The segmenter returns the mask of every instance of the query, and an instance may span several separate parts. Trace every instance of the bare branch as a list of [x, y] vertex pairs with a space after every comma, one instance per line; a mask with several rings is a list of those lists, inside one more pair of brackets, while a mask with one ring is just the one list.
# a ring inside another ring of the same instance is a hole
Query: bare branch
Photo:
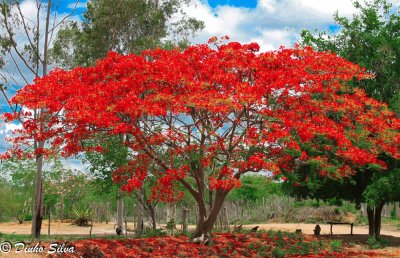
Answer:
[[[37, 21], [36, 33], [35, 37], [36, 43], [36, 48], [38, 52], [39, 50], [40, 45], [39, 47], [40, 29], [39, 31], [40, 25], [40, 11], [42, 3], [42, 1], [39, 3], [37, 0], [37, 13], [36, 17]], [[37, 59], [36, 62], [36, 74], [39, 74], [39, 63], [40, 61], [43, 65], [43, 60], [41, 59]], [[40, 56], [40, 53], [39, 54]]]
[[51, 33], [68, 18], [73, 15], [77, 7], [77, 6], [80, 1], [81, 0], [77, 0], [71, 13], [67, 15], [58, 23], [51, 28], [47, 33]]
[[[28, 63], [24, 56], [20, 53], [14, 40], [13, 39], [13, 32], [12, 32], [10, 27], [9, 26], [7, 16], [8, 15], [4, 14], [4, 26], [11, 40], [10, 41], [12, 45], [12, 49], [16, 52], [19, 57], [23, 62], [28, 69], [34, 74], [37, 75], [30, 65]], [[10, 49], [7, 51], [11, 54], [12, 53]]]
[[26, 24], [25, 19], [27, 19], [22, 13], [19, 2], [17, 2], [17, 6], [18, 12], [21, 18], [23, 26], [26, 36], [33, 51], [35, 52], [36, 58], [40, 59], [40, 56], [38, 50], [33, 43], [31, 39], [31, 37], [28, 31], [28, 28]]
[[12, 106], [12, 104], [10, 100], [5, 92], [4, 88], [2, 87], [1, 86], [0, 91], [1, 91], [9, 106], [11, 110], [11, 111], [15, 113], [15, 111]]
[[44, 50], [43, 57], [42, 70], [43, 76], [47, 75], [48, 57], [48, 51], [49, 43], [48, 38], [49, 34], [48, 32], [50, 17], [51, 4], [51, 0], [48, 0], [47, 9], [46, 22], [45, 27], [45, 31]]
[[[8, 75], [12, 80], [15, 84], [16, 85], [20, 85], [20, 83], [18, 83], [14, 77], [14, 75], [9, 72], [7, 68], [4, 68], [4, 69]], [[2, 75], [3, 78], [5, 82], [8, 82], [9, 86], [10, 86], [14, 89], [16, 89], [13, 85], [9, 83], [7, 79], [6, 79], [4, 75]]]
[[[49, 45], [52, 40], [54, 32], [54, 30], [52, 30], [51, 33], [49, 41]], [[53, 22], [53, 27], [56, 21], [57, 16], [57, 12], [55, 12]]]
[[[25, 81], [26, 84], [29, 84], [27, 80], [24, 75], [20, 69], [20, 68], [15, 59], [12, 53], [13, 52], [9, 52], [10, 55], [12, 59], [14, 64], [15, 64], [15, 67], [24, 81]], [[15, 81], [14, 78], [13, 80]]]

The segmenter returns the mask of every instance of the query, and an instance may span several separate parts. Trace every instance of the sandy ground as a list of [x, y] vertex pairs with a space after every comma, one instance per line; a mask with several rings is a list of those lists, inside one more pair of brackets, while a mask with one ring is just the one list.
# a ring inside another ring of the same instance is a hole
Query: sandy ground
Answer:
[[[303, 234], [307, 234], [312, 235], [316, 224], [303, 224], [301, 223], [297, 224], [293, 223], [281, 224], [276, 224], [273, 223], [269, 224], [265, 224], [257, 225], [259, 224], [249, 225], [242, 226], [245, 228], [251, 228], [259, 225], [261, 229], [270, 230], [283, 230], [293, 232], [297, 229], [301, 229]], [[334, 235], [341, 235], [350, 234], [351, 230], [350, 225], [334, 225], [332, 230]], [[368, 226], [353, 226], [353, 234], [355, 235], [368, 234]], [[387, 235], [396, 237], [400, 237], [400, 231], [395, 231], [382, 229], [381, 232], [382, 235]], [[321, 235], [330, 235], [330, 224], [319, 224], [321, 228]]]
[[[270, 223], [266, 224], [262, 224], [244, 225], [243, 228], [248, 229], [252, 228], [256, 226], [260, 226], [260, 229], [271, 230], [283, 230], [293, 232], [297, 229], [301, 229], [303, 234], [313, 234], [313, 230], [316, 224], [290, 223], [285, 224]], [[51, 225], [51, 235], [88, 235], [90, 231], [90, 227], [79, 227], [70, 223], [52, 222]], [[0, 223], [0, 232], [10, 234], [30, 234], [31, 227], [30, 223], [19, 224], [10, 222], [11, 223]], [[111, 223], [99, 223], [93, 225], [92, 234], [99, 236], [106, 235], [115, 234], [115, 224]], [[333, 225], [333, 235], [341, 235], [350, 234], [350, 225]], [[367, 226], [354, 226], [353, 230], [353, 234], [357, 235], [362, 234], [368, 234], [368, 230]], [[400, 231], [387, 230], [384, 226], [380, 234], [396, 237], [400, 237]], [[330, 235], [330, 225], [324, 224], [320, 224], [321, 228], [321, 235]], [[48, 231], [48, 224], [47, 221], [43, 223], [42, 230], [42, 235], [47, 235]], [[128, 228], [134, 229], [133, 223], [128, 223]], [[178, 224], [177, 229], [181, 228]], [[193, 228], [194, 226], [188, 227]]]
[[[89, 235], [90, 231], [90, 227], [81, 227], [74, 225], [71, 223], [62, 223], [58, 221], [56, 222], [51, 222], [50, 227], [50, 231], [51, 235]], [[8, 223], [0, 223], [0, 233], [15, 234], [30, 234], [31, 228], [31, 223], [26, 223], [21, 224], [10, 222]], [[92, 230], [92, 234], [97, 235], [106, 235], [115, 234], [115, 224], [111, 223], [94, 223]], [[48, 232], [48, 221], [44, 221], [42, 225], [42, 234], [47, 236]], [[128, 223], [128, 229], [134, 227], [133, 223]]]

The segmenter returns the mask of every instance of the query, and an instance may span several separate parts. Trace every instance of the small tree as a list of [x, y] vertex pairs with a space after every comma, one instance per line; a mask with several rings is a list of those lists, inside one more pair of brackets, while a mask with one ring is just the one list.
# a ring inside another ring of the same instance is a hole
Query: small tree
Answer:
[[[16, 89], [32, 82], [34, 78], [47, 75], [49, 68], [49, 48], [53, 35], [61, 24], [69, 18], [74, 12], [79, 0], [77, 1], [73, 10], [61, 19], [57, 19], [56, 11], [50, 0], [45, 3], [39, 0], [32, 2], [16, 0], [4, 1], [0, 4], [0, 23], [1, 31], [0, 66], [1, 70], [0, 75], [3, 81], [0, 85], [0, 90], [9, 108], [15, 115], [22, 112], [22, 107], [17, 106], [10, 102], [10, 96]], [[33, 237], [38, 239], [40, 235], [43, 216], [43, 192], [42, 185], [43, 177], [42, 173], [43, 169], [43, 150], [45, 143], [38, 135], [36, 130], [32, 131], [30, 144], [35, 154], [30, 157], [36, 159], [36, 170], [33, 211], [32, 228], [31, 232]], [[34, 10], [34, 17], [28, 17], [23, 11], [22, 4], [33, 4], [26, 9]], [[33, 116], [38, 117], [46, 117], [46, 110], [39, 108], [33, 110]], [[24, 120], [20, 120], [21, 126], [25, 126]], [[44, 130], [43, 125], [40, 125], [40, 131]], [[9, 68], [10, 62], [13, 69]]]
[[[381, 101], [388, 103], [390, 109], [394, 110], [398, 116], [400, 109], [400, 57], [400, 37], [398, 33], [400, 26], [399, 8], [392, 6], [387, 0], [373, 0], [365, 2], [353, 1], [354, 7], [360, 11], [351, 18], [341, 17], [337, 12], [334, 16], [335, 21], [340, 27], [340, 31], [334, 35], [328, 36], [323, 31], [314, 36], [310, 31], [303, 31], [301, 44], [311, 46], [322, 51], [330, 50], [351, 61], [365, 67], [375, 75], [375, 80], [353, 81], [351, 85], [365, 89], [368, 95]], [[379, 236], [381, 212], [384, 204], [393, 201], [398, 201], [398, 196], [395, 192], [375, 195], [379, 190], [373, 190], [374, 186], [385, 181], [396, 178], [397, 161], [381, 153], [388, 166], [388, 171], [384, 173], [364, 173], [371, 168], [363, 168], [349, 180], [344, 181], [338, 192], [338, 185], [334, 187], [334, 191], [318, 192], [327, 198], [340, 195], [344, 198], [353, 200], [357, 203], [364, 202], [368, 204], [367, 210], [369, 221], [369, 234]], [[318, 182], [320, 189], [328, 189], [335, 184], [321, 178]], [[385, 186], [385, 190], [394, 189]], [[351, 190], [351, 195], [344, 194]], [[381, 176], [389, 177], [385, 179]]]

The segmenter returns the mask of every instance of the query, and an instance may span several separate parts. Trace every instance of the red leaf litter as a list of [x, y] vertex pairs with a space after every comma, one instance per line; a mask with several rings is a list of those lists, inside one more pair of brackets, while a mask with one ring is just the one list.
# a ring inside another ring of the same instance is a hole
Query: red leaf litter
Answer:
[[330, 241], [323, 241], [316, 239], [311, 236], [306, 236], [291, 234], [278, 235], [266, 233], [215, 233], [213, 236], [213, 246], [207, 246], [190, 243], [187, 236], [172, 237], [174, 236], [145, 238], [118, 239], [92, 239], [78, 240], [71, 243], [75, 248], [75, 253], [71, 254], [62, 254], [52, 255], [49, 257], [116, 257], [188, 257], [192, 258], [199, 257], [383, 257], [396, 257], [396, 253], [392, 253], [369, 251], [361, 251], [342, 248], [339, 250], [332, 250]]

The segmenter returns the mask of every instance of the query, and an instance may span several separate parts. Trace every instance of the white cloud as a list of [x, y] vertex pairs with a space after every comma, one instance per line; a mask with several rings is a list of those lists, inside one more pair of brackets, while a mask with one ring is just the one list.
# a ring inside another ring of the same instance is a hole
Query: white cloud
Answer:
[[22, 124], [19, 124], [9, 123], [5, 125], [5, 131], [6, 133], [11, 132], [17, 129], [22, 129]]
[[74, 3], [69, 3], [67, 6], [68, 9], [74, 9], [76, 4], [76, 9], [80, 9], [88, 7], [87, 6], [87, 2], [79, 2], [78, 4]]
[[69, 158], [67, 159], [62, 159], [62, 161], [65, 167], [70, 169], [79, 171], [84, 172], [88, 172], [88, 166], [84, 164], [83, 164], [81, 160], [76, 158]]
[[259, 2], [259, 6], [264, 9], [265, 9], [270, 12], [272, 13], [276, 10], [275, 8], [277, 4], [277, 1], [275, 0], [260, 0]]
[[348, 16], [354, 13], [355, 13], [356, 10], [350, 0], [339, 0], [331, 1], [311, 0], [297, 0], [300, 4], [301, 5], [308, 9], [312, 10], [321, 14], [326, 14], [330, 16], [330, 18], [335, 11], [340, 11], [341, 15]]
[[[32, 42], [34, 37], [33, 32], [31, 32], [39, 26], [40, 36], [39, 43], [40, 47], [39, 51], [41, 56], [43, 56], [43, 47], [45, 35], [45, 21], [47, 13], [47, 8], [45, 4], [42, 5], [39, 11], [39, 25], [37, 19], [38, 8], [35, 0], [25, 0], [20, 3], [20, 8], [29, 32], [29, 36]], [[9, 89], [16, 85], [20, 86], [20, 87], [26, 84], [24, 77], [29, 84], [35, 76], [34, 73], [27, 68], [22, 59], [19, 58], [18, 54], [13, 51], [13, 55], [18, 67], [23, 74], [23, 78], [19, 73], [13, 60], [10, 55], [7, 55], [5, 59], [7, 62], [5, 67], [1, 72], [3, 76], [2, 79], [7, 78]], [[24, 52], [24, 46], [29, 44], [29, 39], [24, 29], [23, 24], [21, 22], [12, 24], [12, 28], [15, 35], [14, 38], [18, 49], [20, 53]], [[60, 22], [63, 18], [70, 13], [52, 11], [50, 19], [50, 29], [51, 29]], [[20, 20], [20, 13], [15, 5], [11, 12]], [[50, 39], [54, 40], [55, 36], [61, 26], [58, 26], [54, 29], [52, 38], [50, 32]], [[67, 19], [70, 20], [79, 21], [80, 19], [79, 15], [75, 14]], [[0, 31], [2, 35], [6, 34], [4, 27]], [[40, 65], [39, 76], [43, 73]], [[52, 40], [49, 45], [52, 46]]]
[[253, 37], [248, 41], [252, 42], [256, 42], [260, 45], [261, 51], [267, 51], [277, 49], [277, 47], [282, 46], [290, 46], [292, 43], [292, 39], [293, 35], [288, 28], [286, 29], [281, 29], [283, 30], [278, 29], [266, 30], [262, 31], [261, 35], [257, 37]]
[[255, 41], [259, 43], [262, 51], [279, 48], [282, 45], [289, 47], [293, 45], [299, 38], [300, 31], [303, 29], [316, 30], [329, 30], [329, 26], [334, 24], [333, 15], [336, 10], [341, 16], [350, 17], [357, 11], [352, 4], [352, 0], [337, 0], [333, 1], [309, 0], [259, 0], [256, 8], [244, 8], [220, 5], [215, 8], [211, 8], [206, 1], [200, 0], [195, 0], [193, 4], [185, 9], [187, 14], [205, 22], [205, 28], [194, 41], [194, 43], [203, 43], [213, 36], [220, 37], [226, 35], [230, 36], [231, 40], [246, 43]]

